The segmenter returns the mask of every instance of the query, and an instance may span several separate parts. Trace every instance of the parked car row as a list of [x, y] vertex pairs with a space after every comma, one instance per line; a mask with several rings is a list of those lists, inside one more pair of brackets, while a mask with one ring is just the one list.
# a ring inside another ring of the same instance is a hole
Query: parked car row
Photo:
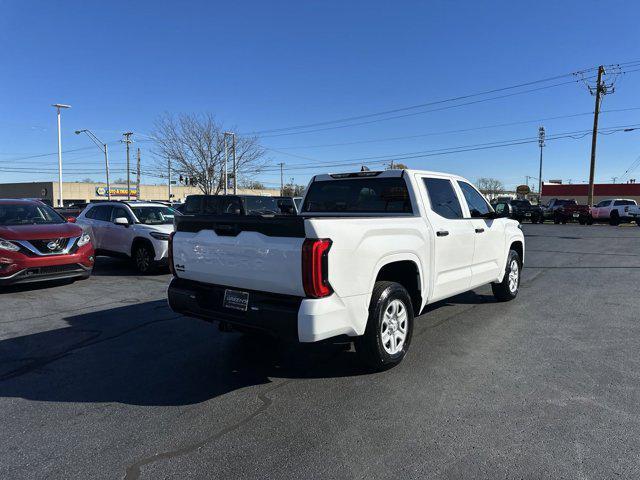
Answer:
[[532, 205], [528, 200], [506, 199], [493, 203], [494, 208], [500, 213], [505, 212], [510, 217], [520, 222], [529, 221], [533, 223], [542, 223], [547, 219], [557, 224], [575, 221], [583, 225], [592, 225], [593, 223], [604, 222], [615, 225], [626, 222], [636, 222], [640, 227], [640, 208], [634, 199], [612, 199], [604, 200], [592, 207], [578, 204], [575, 199], [560, 199], [554, 198], [544, 205], [540, 206]]

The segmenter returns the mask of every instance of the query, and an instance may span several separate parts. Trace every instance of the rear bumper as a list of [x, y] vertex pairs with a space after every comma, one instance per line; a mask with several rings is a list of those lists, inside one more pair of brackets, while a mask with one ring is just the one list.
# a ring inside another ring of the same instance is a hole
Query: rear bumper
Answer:
[[[323, 299], [312, 299], [208, 284], [173, 277], [168, 289], [168, 302], [171, 309], [175, 312], [209, 321], [222, 321], [240, 327], [262, 330], [280, 338], [305, 342], [314, 342], [342, 335], [357, 336], [364, 333], [368, 316], [368, 294], [341, 298], [334, 294]], [[246, 312], [230, 309], [223, 306], [224, 291], [228, 288], [249, 292], [249, 304]]]
[[278, 337], [290, 340], [298, 340], [298, 324], [297, 320], [302, 298], [293, 296], [246, 290], [249, 294], [249, 303], [246, 312], [223, 307], [225, 289], [242, 290], [237, 288], [208, 284], [173, 277], [168, 289], [168, 302], [171, 309], [175, 312], [194, 317], [207, 321], [222, 321], [234, 326], [249, 328], [263, 331]]

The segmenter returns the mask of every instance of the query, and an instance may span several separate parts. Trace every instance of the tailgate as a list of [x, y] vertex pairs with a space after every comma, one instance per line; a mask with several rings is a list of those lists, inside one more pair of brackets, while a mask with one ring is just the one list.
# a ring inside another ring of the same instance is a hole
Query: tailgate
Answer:
[[303, 296], [301, 251], [304, 240], [304, 218], [295, 216], [279, 217], [219, 216], [200, 216], [192, 217], [176, 217], [176, 232], [173, 239], [173, 261], [177, 276], [181, 278], [210, 284], [290, 295]]

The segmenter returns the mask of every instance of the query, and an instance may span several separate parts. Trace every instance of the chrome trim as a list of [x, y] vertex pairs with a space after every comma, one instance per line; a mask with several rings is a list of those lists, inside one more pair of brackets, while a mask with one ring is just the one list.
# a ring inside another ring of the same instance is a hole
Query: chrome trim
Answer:
[[[74, 263], [78, 268], [74, 270], [71, 270], [63, 272], [59, 272], [56, 274], [51, 274], [52, 275], [58, 275], [64, 276], [66, 275], [75, 276], [81, 273], [85, 273], [88, 271], [92, 270], [93, 267], [87, 267], [79, 263]], [[0, 276], [0, 281], [12, 280], [19, 275], [30, 269], [42, 268], [46, 268], [46, 266], [42, 267], [34, 266], [30, 267], [24, 268], [8, 276], [4, 277]], [[29, 279], [33, 278], [34, 280], [38, 279], [47, 280], [48, 273], [41, 276], [25, 277]]]
[[12, 242], [17, 244], [25, 248], [31, 252], [39, 256], [55, 256], [68, 254], [81, 236], [77, 236], [75, 237], [66, 237], [69, 239], [67, 245], [64, 250], [58, 252], [46, 253], [41, 252], [28, 241], [24, 240], [12, 240]]

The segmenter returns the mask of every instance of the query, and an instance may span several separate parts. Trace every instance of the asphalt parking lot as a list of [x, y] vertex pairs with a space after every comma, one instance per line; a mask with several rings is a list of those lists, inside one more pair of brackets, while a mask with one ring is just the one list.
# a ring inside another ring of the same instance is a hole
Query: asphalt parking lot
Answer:
[[209, 324], [173, 314], [164, 303], [168, 274], [140, 278], [120, 260], [99, 259], [93, 278], [74, 284], [13, 288], [0, 294], [0, 410], [3, 414], [0, 441], [0, 478], [147, 478], [578, 478], [640, 478], [640, 295], [640, 227], [526, 225], [527, 255], [521, 290], [516, 302], [498, 304], [487, 287], [432, 306], [418, 319], [410, 354], [399, 367], [373, 375], [362, 370], [352, 351], [340, 344], [284, 346], [232, 333], [222, 333]]

